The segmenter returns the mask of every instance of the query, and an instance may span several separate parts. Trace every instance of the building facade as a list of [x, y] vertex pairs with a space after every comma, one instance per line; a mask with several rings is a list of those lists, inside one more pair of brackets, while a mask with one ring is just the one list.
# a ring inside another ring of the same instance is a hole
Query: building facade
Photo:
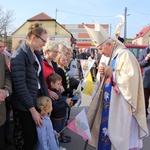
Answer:
[[133, 44], [142, 45], [148, 45], [148, 44], [150, 41], [149, 36], [150, 38], [150, 25], [149, 25], [145, 27], [137, 34], [136, 35], [136, 36], [132, 41]]
[[[39, 14], [29, 19], [15, 31], [13, 32], [12, 37], [12, 47], [14, 50], [19, 41], [20, 40], [24, 39], [26, 37], [26, 33], [30, 24], [36, 21], [37, 22], [41, 24], [47, 31], [50, 38], [55, 41], [59, 43], [62, 43], [69, 47], [70, 47], [74, 39], [77, 47], [87, 47], [94, 46], [87, 32], [84, 27], [83, 23], [81, 24], [62, 24], [60, 25], [57, 21], [46, 14], [42, 12], [42, 13]], [[108, 33], [109, 26], [108, 24], [102, 24], [102, 26]], [[94, 28], [94, 24], [85, 24], [86, 26], [90, 28]]]
[[[91, 40], [87, 32], [84, 27], [84, 23], [80, 24], [63, 24], [61, 25], [65, 28], [70, 32], [71, 32], [73, 36], [76, 40], [76, 46], [81, 47], [87, 47], [94, 46], [94, 45]], [[103, 24], [101, 25], [108, 33], [109, 27], [109, 25], [107, 24]], [[86, 26], [90, 28], [94, 28], [94, 25], [92, 24], [85, 24]]]
[[31, 23], [36, 22], [37, 22], [43, 26], [47, 31], [50, 38], [55, 41], [59, 43], [62, 43], [66, 45], [66, 46], [70, 46], [71, 45], [71, 41], [72, 35], [69, 31], [57, 22], [57, 21], [46, 14], [45, 13], [41, 13], [29, 19], [21, 26], [15, 31], [13, 32], [12, 37], [12, 48], [15, 48], [17, 44], [19, 41], [20, 40], [25, 39], [26, 35], [27, 30], [28, 32], [28, 27], [29, 27]]

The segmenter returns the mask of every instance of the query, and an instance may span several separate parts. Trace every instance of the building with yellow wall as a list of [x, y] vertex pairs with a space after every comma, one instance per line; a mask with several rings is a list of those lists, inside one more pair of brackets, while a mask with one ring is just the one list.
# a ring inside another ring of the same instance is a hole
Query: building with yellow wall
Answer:
[[57, 22], [57, 21], [46, 14], [42, 12], [42, 13], [39, 14], [29, 19], [15, 31], [13, 32], [12, 37], [12, 48], [14, 49], [18, 43], [19, 41], [20, 40], [25, 39], [26, 35], [27, 30], [28, 32], [28, 27], [29, 27], [31, 23], [35, 22], [35, 21], [42, 25], [47, 31], [50, 38], [55, 41], [61, 43], [65, 44], [66, 46], [70, 46], [71, 44], [71, 38], [73, 37], [71, 33]]

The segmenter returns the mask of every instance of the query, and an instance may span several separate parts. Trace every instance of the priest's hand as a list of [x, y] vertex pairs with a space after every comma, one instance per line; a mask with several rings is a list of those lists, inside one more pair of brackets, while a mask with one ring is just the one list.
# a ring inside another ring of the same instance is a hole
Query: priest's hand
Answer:
[[98, 69], [99, 72], [101, 76], [104, 76], [105, 72], [105, 68], [103, 66], [99, 66]]
[[112, 77], [113, 73], [113, 71], [111, 67], [109, 66], [105, 66], [105, 75], [109, 77]]
[[106, 65], [105, 67], [101, 66], [98, 67], [98, 70], [101, 76], [105, 76], [103, 75], [110, 77], [112, 76], [113, 72], [112, 68], [111, 67]]

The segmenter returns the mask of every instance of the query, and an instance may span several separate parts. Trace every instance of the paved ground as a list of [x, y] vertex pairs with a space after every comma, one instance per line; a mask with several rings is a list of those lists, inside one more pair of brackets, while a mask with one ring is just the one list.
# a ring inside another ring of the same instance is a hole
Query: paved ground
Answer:
[[[72, 137], [72, 141], [69, 143], [62, 143], [60, 144], [68, 150], [84, 150], [85, 142], [82, 137], [73, 132], [68, 129], [66, 129], [65, 132]], [[76, 116], [82, 109], [86, 109], [84, 110], [86, 111], [91, 101], [91, 97], [87, 95], [83, 94], [82, 95], [82, 103], [80, 107], [73, 107], [71, 111], [71, 118], [70, 120]], [[94, 150], [96, 149], [88, 145], [86, 150]]]
[[[66, 134], [71, 136], [72, 137], [72, 141], [69, 143], [61, 143], [61, 146], [66, 148], [68, 150], [84, 150], [85, 142], [82, 137], [81, 137], [70, 130], [69, 129], [65, 129], [65, 132]], [[82, 104], [81, 106], [77, 108], [78, 107], [73, 107], [71, 111], [71, 119], [75, 117], [81, 110], [85, 108], [86, 111], [91, 101], [91, 97], [83, 94], [82, 99], [83, 99]], [[150, 137], [148, 137], [148, 138], [144, 140], [144, 146], [142, 150], [150, 150]], [[6, 150], [14, 150], [16, 149], [12, 146], [7, 146]], [[149, 117], [147, 119], [149, 130], [150, 132], [150, 114]], [[86, 150], [94, 150], [96, 149], [88, 145]], [[12, 124], [12, 130], [13, 128], [13, 122]]]
[[[72, 136], [72, 142], [70, 143], [64, 144], [64, 143], [62, 144], [60, 144], [68, 150], [84, 150], [85, 140], [84, 142], [83, 138], [77, 135], [73, 132], [67, 129], [66, 128], [66, 132], [67, 134]], [[81, 106], [81, 107], [78, 108], [74, 107], [72, 108], [71, 117], [75, 117], [84, 107], [87, 111], [87, 109], [91, 101], [91, 97], [83, 94], [83, 102]], [[142, 150], [150, 150], [150, 136], [144, 140], [144, 145]], [[150, 131], [150, 114], [147, 119], [149, 131]], [[96, 150], [96, 149], [88, 145], [87, 149], [85, 150]]]

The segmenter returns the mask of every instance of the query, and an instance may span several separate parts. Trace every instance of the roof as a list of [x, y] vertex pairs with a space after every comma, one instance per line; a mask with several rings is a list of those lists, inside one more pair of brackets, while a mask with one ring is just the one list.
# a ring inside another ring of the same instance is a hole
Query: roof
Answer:
[[28, 21], [45, 21], [43, 20], [48, 21], [54, 21], [56, 20], [52, 18], [43, 12], [39, 14], [34, 16], [33, 17], [29, 19], [18, 28], [12, 33], [12, 35], [19, 29]]
[[31, 18], [26, 21], [30, 21], [43, 20], [53, 20], [53, 18], [52, 18], [43, 12], [39, 14], [35, 16], [34, 16]]
[[63, 28], [65, 29], [63, 30], [65, 30], [70, 34], [72, 35], [70, 36], [74, 36], [70, 33], [72, 32], [70, 32], [56, 21], [56, 20], [52, 18], [43, 12], [35, 16], [33, 16], [33, 17], [29, 19], [16, 30], [12, 33], [12, 35], [19, 29], [28, 21], [54, 21], [58, 24]]
[[142, 37], [150, 30], [150, 25], [146, 27], [145, 27], [137, 34], [136, 35], [135, 39]]
[[49, 16], [43, 12], [27, 20], [28, 21], [41, 21], [45, 20], [48, 21], [52, 20], [56, 22], [58, 24], [63, 28], [65, 29], [63, 30], [65, 30], [72, 35], [68, 30], [61, 25], [54, 19]]

